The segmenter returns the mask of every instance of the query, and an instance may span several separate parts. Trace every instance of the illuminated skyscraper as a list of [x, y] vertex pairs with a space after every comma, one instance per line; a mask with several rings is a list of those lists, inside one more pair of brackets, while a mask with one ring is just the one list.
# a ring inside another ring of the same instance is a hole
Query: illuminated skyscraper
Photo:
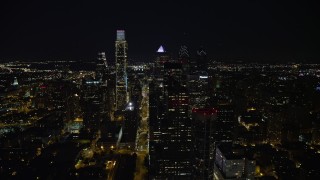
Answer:
[[184, 64], [187, 63], [188, 63], [189, 59], [189, 53], [187, 48], [188, 47], [184, 45], [180, 47], [179, 54], [179, 58], [180, 62]]
[[104, 75], [108, 72], [107, 71], [108, 66], [105, 52], [99, 52], [98, 55], [96, 73], [96, 78], [100, 80], [102, 80], [103, 76], [106, 76]]
[[158, 50], [157, 51], [157, 56], [155, 61], [154, 74], [155, 78], [159, 81], [162, 81], [161, 77], [162, 78], [163, 78], [164, 72], [164, 63], [168, 62], [169, 61], [169, 57], [163, 46], [160, 46]]
[[102, 111], [103, 113], [103, 89], [102, 89], [100, 81], [92, 78], [93, 77], [89, 77], [83, 80], [82, 86], [81, 89], [82, 89], [81, 100], [80, 100], [82, 108], [81, 108], [83, 112], [83, 123], [85, 130], [88, 134], [90, 138], [93, 138], [95, 133], [98, 131], [103, 116]]
[[196, 72], [197, 71], [206, 71], [207, 69], [207, 54], [205, 50], [201, 47], [196, 53], [196, 57], [195, 58], [191, 58], [189, 62], [190, 63], [190, 67], [193, 67], [191, 68], [190, 69], [190, 73], [192, 74]]
[[197, 72], [192, 74], [188, 75], [188, 89], [190, 97], [190, 105], [189, 110], [191, 110], [194, 108], [206, 108], [208, 105], [208, 101], [209, 97], [208, 92], [209, 94], [209, 86], [208, 88], [209, 81], [209, 77], [207, 72], [203, 71], [199, 72], [198, 70]]
[[106, 56], [106, 53], [104, 52], [100, 52], [99, 51], [98, 56], [99, 65], [106, 67], [108, 67]]
[[120, 109], [124, 107], [124, 106], [127, 102], [127, 74], [126, 70], [127, 66], [127, 43], [125, 39], [125, 31], [123, 30], [117, 30], [117, 38], [115, 42], [115, 46], [116, 52], [115, 51], [116, 65], [116, 109]]
[[[191, 120], [188, 116], [189, 100], [188, 89], [182, 84], [184, 83], [182, 65], [181, 63], [175, 63], [167, 62], [163, 64], [164, 71], [163, 69], [164, 74], [161, 81], [154, 81], [150, 86], [150, 147], [150, 175], [151, 179], [192, 179], [192, 152], [193, 148], [191, 132]], [[157, 82], [161, 82], [161, 84], [157, 84]]]
[[187, 74], [189, 74], [189, 63], [190, 59], [189, 54], [187, 47], [187, 46], [184, 45], [180, 47], [179, 53], [179, 57], [178, 59], [181, 64], [182, 64], [184, 73]]

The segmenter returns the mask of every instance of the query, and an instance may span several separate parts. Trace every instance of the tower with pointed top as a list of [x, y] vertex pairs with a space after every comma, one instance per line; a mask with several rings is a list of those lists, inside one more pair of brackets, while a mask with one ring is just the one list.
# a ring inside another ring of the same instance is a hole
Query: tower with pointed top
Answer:
[[150, 169], [149, 174], [150, 179], [192, 179], [192, 146], [193, 148], [191, 133], [191, 120], [188, 116], [189, 100], [189, 96], [185, 82], [185, 75], [182, 67], [182, 63], [171, 61], [163, 46], [160, 46], [157, 52], [157, 57], [155, 63], [156, 67], [155, 78], [150, 85], [149, 90], [149, 140], [149, 147]]
[[156, 53], [157, 53], [157, 56], [155, 62], [154, 74], [156, 78], [156, 79], [163, 76], [164, 72], [163, 73], [164, 67], [164, 63], [169, 61], [169, 57], [163, 46], [161, 45], [158, 49]]
[[201, 48], [197, 50], [197, 68], [200, 70], [206, 70], [207, 68], [207, 54], [203, 47], [199, 47]]
[[115, 43], [115, 50], [116, 70], [116, 109], [121, 110], [127, 102], [127, 71], [126, 73], [127, 65], [127, 53], [128, 45], [125, 39], [125, 31], [123, 30], [117, 30], [117, 37]]
[[189, 74], [189, 60], [190, 62], [189, 58], [189, 54], [187, 46], [183, 45], [180, 47], [179, 54], [179, 63], [181, 63], [183, 67], [183, 70], [185, 74]]
[[189, 63], [187, 62], [183, 62], [187, 60], [188, 60], [189, 56], [189, 54], [187, 46], [184, 45], [180, 47], [179, 54], [179, 59], [182, 60], [181, 63]]

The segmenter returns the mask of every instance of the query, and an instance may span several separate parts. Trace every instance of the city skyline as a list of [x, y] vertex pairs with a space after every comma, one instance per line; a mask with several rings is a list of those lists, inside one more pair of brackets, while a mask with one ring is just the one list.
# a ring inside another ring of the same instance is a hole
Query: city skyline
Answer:
[[253, 1], [233, 2], [200, 2], [195, 3], [189, 2], [170, 2], [165, 0], [158, 3], [144, 2], [120, 2], [116, 3], [104, 2], [71, 1], [65, 2], [39, 2], [35, 1], [21, 2], [5, 2], [1, 8], [1, 15], [2, 27], [0, 31], [0, 60], [54, 60], [58, 59], [79, 60], [94, 60], [97, 51], [105, 51], [109, 61], [114, 62], [114, 30], [123, 29], [127, 32], [127, 39], [130, 43], [128, 54], [129, 58], [133, 59], [150, 61], [160, 45], [173, 55], [177, 56], [181, 45], [187, 46], [191, 56], [195, 55], [198, 48], [204, 47], [209, 57], [222, 60], [235, 59], [262, 61], [266, 62], [279, 60], [283, 62], [290, 61], [316, 61], [319, 55], [316, 49], [319, 38], [318, 29], [316, 25], [317, 13], [314, 5], [310, 2], [290, 2], [290, 4], [282, 3]]
[[320, 167], [315, 165], [320, 163], [320, 69], [318, 45], [319, 40], [318, 13], [315, 4], [308, 2], [279, 2], [254, 0], [232, 1], [173, 1], [165, 0], [153, 2], [147, 1], [90, 1], [86, 0], [50, 1], [33, 0], [21, 2], [5, 0], [0, 8], [0, 179], [73, 179], [146, 180], [176, 179], [193, 180], [225, 180], [236, 179], [245, 180], [320, 179]]
[[129, 179], [236, 179], [320, 179], [320, 168], [313, 165], [320, 162], [320, 64], [285, 63], [281, 64], [206, 61], [207, 57], [205, 51], [199, 51], [195, 59], [190, 59], [189, 53], [183, 45], [180, 50], [180, 57], [174, 60], [163, 47], [159, 49], [155, 63], [135, 63], [126, 65], [126, 41], [123, 31], [118, 31], [116, 64], [108, 64], [104, 52], [98, 52], [96, 62], [81, 63], [74, 61], [10, 62], [0, 64], [0, 179]]

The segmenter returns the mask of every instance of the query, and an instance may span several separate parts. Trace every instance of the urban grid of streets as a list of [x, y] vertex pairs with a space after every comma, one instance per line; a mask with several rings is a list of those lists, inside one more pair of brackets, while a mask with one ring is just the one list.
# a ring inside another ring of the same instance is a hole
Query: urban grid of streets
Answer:
[[137, 167], [135, 175], [135, 180], [142, 179], [147, 174], [147, 170], [144, 165], [145, 159], [148, 154], [149, 150], [149, 129], [148, 125], [149, 111], [149, 91], [148, 84], [144, 84], [143, 88], [142, 89], [142, 99], [140, 109], [140, 113], [141, 119], [140, 126], [137, 131], [136, 145], [137, 161], [136, 167]]

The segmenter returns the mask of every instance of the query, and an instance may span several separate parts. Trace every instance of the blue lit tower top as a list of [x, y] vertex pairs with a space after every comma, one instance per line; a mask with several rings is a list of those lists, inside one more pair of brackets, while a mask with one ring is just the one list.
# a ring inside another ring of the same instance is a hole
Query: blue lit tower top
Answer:
[[117, 41], [125, 41], [125, 31], [123, 30], [117, 30]]

